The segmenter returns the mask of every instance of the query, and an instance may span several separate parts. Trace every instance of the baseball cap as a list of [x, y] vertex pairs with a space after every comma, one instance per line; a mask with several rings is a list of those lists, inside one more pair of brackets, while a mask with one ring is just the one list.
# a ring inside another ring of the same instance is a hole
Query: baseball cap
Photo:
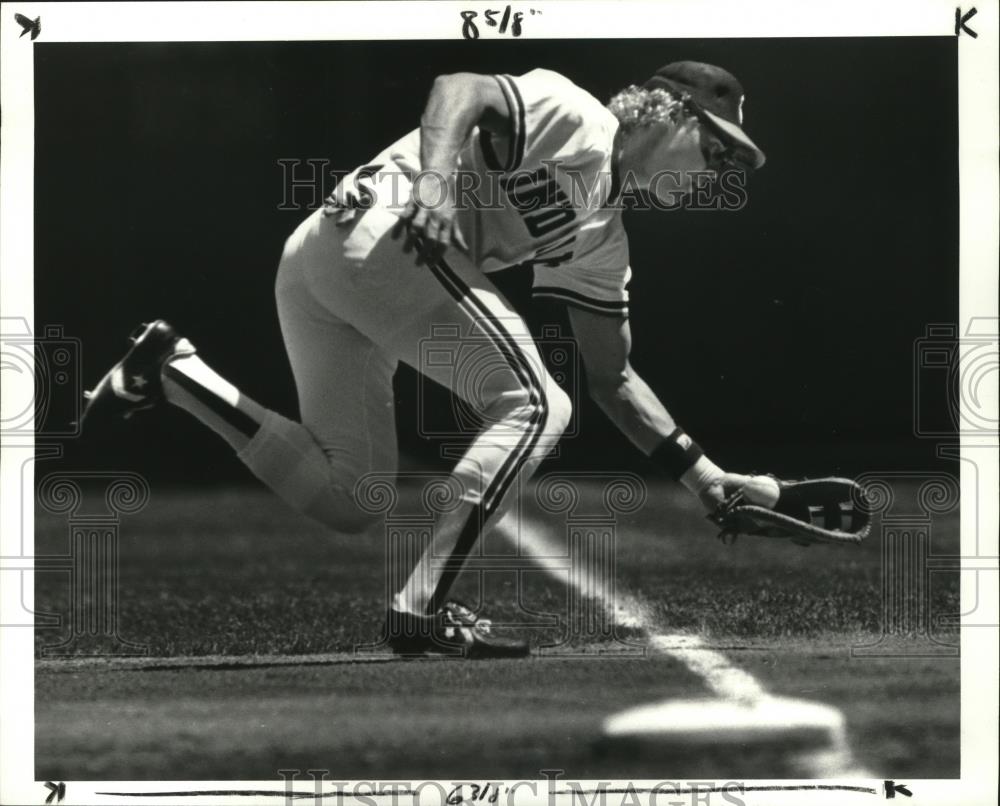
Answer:
[[643, 86], [648, 89], [660, 88], [688, 97], [702, 115], [729, 141], [748, 153], [749, 161], [753, 168], [760, 168], [766, 160], [764, 153], [742, 130], [742, 106], [745, 94], [742, 86], [736, 78], [726, 70], [711, 64], [689, 61], [679, 61], [661, 67]]

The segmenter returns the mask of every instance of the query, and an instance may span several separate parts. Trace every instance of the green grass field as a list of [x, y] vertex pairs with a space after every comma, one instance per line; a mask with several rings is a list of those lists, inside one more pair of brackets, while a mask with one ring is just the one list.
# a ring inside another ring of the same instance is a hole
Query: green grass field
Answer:
[[[602, 720], [622, 708], [665, 699], [709, 698], [706, 682], [675, 658], [645, 651], [642, 636], [597, 637], [571, 618], [566, 575], [538, 570], [466, 572], [455, 592], [500, 624], [514, 624], [540, 651], [521, 662], [403, 661], [355, 653], [355, 647], [377, 641], [385, 611], [385, 539], [337, 536], [303, 519], [262, 490], [198, 492], [155, 489], [146, 509], [121, 521], [117, 623], [121, 638], [143, 646], [146, 662], [43, 656], [43, 649], [67, 638], [66, 625], [36, 631], [36, 776], [41, 779], [278, 779], [278, 769], [329, 769], [333, 778], [537, 778], [542, 768], [559, 768], [576, 778], [781, 777], [795, 774], [784, 754], [751, 748], [695, 748], [623, 753], [599, 740]], [[617, 522], [615, 583], [619, 592], [640, 603], [648, 623], [657, 633], [696, 635], [775, 695], [814, 700], [842, 710], [853, 755], [872, 774], [889, 777], [956, 777], [959, 773], [959, 660], [906, 656], [919, 642], [897, 636], [895, 656], [852, 658], [850, 647], [876, 643], [881, 636], [882, 582], [879, 524], [862, 548], [796, 547], [781, 542], [747, 538], [725, 547], [684, 494], [672, 489], [651, 490], [646, 506]], [[44, 571], [36, 580], [36, 607], [40, 612], [68, 613], [67, 574]], [[64, 554], [69, 546], [67, 519], [38, 511], [35, 554]], [[927, 605], [934, 616], [959, 612], [958, 574], [935, 574]], [[957, 553], [958, 514], [934, 521], [934, 552]], [[567, 526], [557, 517], [529, 511], [530, 523], [546, 523], [550, 541], [565, 550]], [[79, 656], [111, 649], [107, 639], [95, 638], [70, 645]], [[486, 540], [488, 554], [509, 557], [512, 548]], [[937, 640], [957, 642], [957, 635], [944, 633]]]

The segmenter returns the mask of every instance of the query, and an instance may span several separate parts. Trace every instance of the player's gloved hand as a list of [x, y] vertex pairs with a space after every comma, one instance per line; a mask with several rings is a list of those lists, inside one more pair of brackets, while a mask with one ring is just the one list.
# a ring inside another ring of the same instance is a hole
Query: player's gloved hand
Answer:
[[707, 517], [721, 527], [720, 539], [730, 544], [741, 534], [790, 539], [795, 544], [807, 546], [818, 542], [842, 544], [858, 544], [867, 536], [870, 527], [871, 506], [863, 488], [852, 480], [833, 477], [795, 481], [780, 480], [770, 476], [749, 476], [741, 483], [737, 474], [726, 474], [720, 485], [725, 497]]
[[[457, 204], [454, 172], [448, 175], [435, 171], [412, 172], [412, 193], [393, 232], [393, 239], [405, 234], [403, 250], [407, 254], [417, 248], [417, 265], [433, 262], [441, 258], [453, 243], [464, 249], [467, 245], [456, 223]], [[406, 170], [405, 164], [400, 165]]]
[[699, 498], [710, 514], [715, 513], [720, 506], [731, 496], [746, 485], [750, 480], [752, 476], [726, 472], [716, 481], [699, 493]]

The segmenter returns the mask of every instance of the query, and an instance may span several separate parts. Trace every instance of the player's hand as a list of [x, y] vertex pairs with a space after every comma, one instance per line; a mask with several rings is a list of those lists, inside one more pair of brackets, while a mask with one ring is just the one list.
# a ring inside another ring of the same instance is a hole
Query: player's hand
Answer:
[[717, 482], [700, 493], [699, 498], [709, 513], [714, 513], [720, 505], [736, 492], [747, 487], [752, 477], [748, 475], [733, 473], [724, 473]]
[[377, 195], [372, 182], [372, 177], [382, 168], [382, 164], [373, 164], [360, 167], [343, 178], [324, 201], [323, 213], [325, 217], [336, 216], [336, 226], [344, 226], [350, 223], [361, 213], [370, 208]]
[[456, 222], [456, 197], [454, 176], [448, 177], [436, 171], [423, 171], [414, 176], [411, 196], [393, 232], [393, 238], [397, 239], [405, 234], [403, 248], [405, 254], [417, 249], [417, 265], [433, 262], [441, 258], [452, 243], [468, 248]]

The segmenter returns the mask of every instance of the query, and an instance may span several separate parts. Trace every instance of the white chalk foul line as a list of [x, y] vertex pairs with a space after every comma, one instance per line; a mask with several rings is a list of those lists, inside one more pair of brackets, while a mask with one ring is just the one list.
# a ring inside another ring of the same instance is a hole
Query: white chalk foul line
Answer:
[[[876, 777], [857, 765], [848, 743], [844, 718], [840, 710], [831, 706], [771, 696], [752, 674], [733, 665], [725, 655], [707, 647], [699, 636], [683, 634], [658, 634], [651, 615], [656, 609], [633, 596], [619, 592], [612, 601], [604, 594], [610, 587], [603, 581], [577, 576], [575, 583], [581, 594], [600, 600], [607, 612], [615, 614], [617, 624], [644, 631], [652, 652], [678, 660], [710, 690], [720, 704], [731, 704], [738, 707], [728, 715], [738, 714], [749, 727], [757, 720], [762, 727], [800, 724], [812, 721], [826, 730], [829, 740], [826, 747], [799, 755], [795, 760], [804, 774], [814, 777]], [[575, 584], [570, 575], [546, 562], [543, 558], [557, 555], [557, 550], [546, 536], [544, 523], [523, 517], [519, 538], [520, 546], [539, 557], [539, 566], [567, 585]], [[677, 701], [667, 700], [662, 703], [630, 710], [609, 719], [606, 724], [628, 722], [628, 714], [643, 712], [655, 722], [657, 706], [678, 705]], [[688, 703], [697, 707], [708, 708], [708, 704]]]
[[651, 648], [658, 653], [669, 656], [681, 662], [694, 674], [702, 679], [707, 687], [719, 698], [748, 704], [757, 702], [768, 695], [757, 679], [747, 672], [734, 666], [726, 657], [717, 651], [706, 648], [700, 637], [688, 635], [661, 635], [651, 635], [649, 642]]

